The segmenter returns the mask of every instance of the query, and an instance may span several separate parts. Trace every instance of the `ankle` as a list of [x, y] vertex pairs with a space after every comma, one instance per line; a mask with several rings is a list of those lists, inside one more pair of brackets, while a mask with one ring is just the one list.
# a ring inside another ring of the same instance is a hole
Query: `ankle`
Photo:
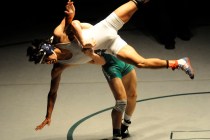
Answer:
[[124, 119], [122, 123], [123, 124], [126, 126], [128, 126], [132, 123], [130, 122], [132, 121]]
[[179, 68], [178, 67], [178, 60], [168, 60], [167, 62], [167, 66], [168, 68], [172, 68], [172, 70]]

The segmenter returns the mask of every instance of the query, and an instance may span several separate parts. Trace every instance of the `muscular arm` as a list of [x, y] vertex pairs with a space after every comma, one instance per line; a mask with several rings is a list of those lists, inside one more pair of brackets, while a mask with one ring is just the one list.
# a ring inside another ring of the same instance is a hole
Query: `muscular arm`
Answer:
[[95, 46], [96, 44], [95, 40], [91, 39], [92, 40], [86, 40], [84, 39], [82, 34], [82, 30], [91, 28], [92, 26], [91, 24], [87, 23], [82, 23], [78, 20], [73, 20], [72, 23], [72, 29], [76, 37], [83, 47], [84, 48], [91, 48]]
[[92, 25], [88, 23], [82, 23], [78, 20], [73, 20], [73, 19], [75, 15], [75, 8], [73, 4], [73, 2], [68, 2], [66, 6], [65, 14], [66, 14], [64, 18], [59, 25], [55, 28], [54, 33], [55, 40], [59, 40], [57, 42], [67, 43], [76, 38], [79, 43], [85, 48], [89, 48], [94, 47], [96, 43], [95, 42], [93, 39], [89, 40], [84, 40], [83, 36], [82, 35], [82, 31], [83, 29], [87, 29], [91, 27], [92, 27]]
[[51, 81], [50, 90], [48, 94], [47, 107], [47, 109], [46, 118], [51, 119], [52, 113], [54, 107], [55, 101], [56, 103], [57, 93], [59, 86], [61, 78], [61, 74], [64, 69], [64, 67], [56, 66], [59, 64], [55, 64], [51, 72]]
[[78, 40], [81, 44], [83, 47], [85, 45], [85, 41], [82, 35], [82, 27], [80, 21], [76, 20], [75, 20], [70, 24], [72, 24], [72, 28], [74, 33]]
[[53, 32], [54, 36], [54, 41], [55, 39], [56, 43], [63, 42], [61, 43], [66, 43], [70, 41], [68, 38], [67, 34], [64, 32], [66, 23], [65, 17], [58, 26], [54, 29], [54, 34]]
[[57, 92], [59, 87], [61, 76], [61, 75], [63, 71], [67, 66], [66, 65], [62, 65], [57, 63], [56, 64], [55, 63], [51, 72], [51, 81], [50, 90], [48, 94], [47, 106], [47, 110], [45, 119], [41, 124], [37, 126], [35, 130], [40, 130], [46, 125], [50, 125], [51, 121], [52, 114], [53, 110], [56, 100], [57, 96]]
[[65, 12], [65, 16], [62, 20], [60, 24], [54, 29], [54, 34], [55, 40], [57, 40], [56, 44], [57, 43], [59, 42], [66, 43], [71, 41], [69, 40], [73, 40], [75, 36], [74, 35], [72, 31], [71, 31], [72, 26], [71, 24], [73, 19], [75, 15], [75, 8], [73, 4], [73, 2], [69, 1], [68, 1], [66, 6], [66, 10], [63, 12]]

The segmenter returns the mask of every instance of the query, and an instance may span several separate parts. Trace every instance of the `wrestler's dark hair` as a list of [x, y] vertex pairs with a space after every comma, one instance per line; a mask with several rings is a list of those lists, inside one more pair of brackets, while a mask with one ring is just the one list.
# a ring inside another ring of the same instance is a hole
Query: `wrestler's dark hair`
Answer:
[[43, 52], [40, 51], [41, 47], [40, 48], [40, 44], [47, 43], [51, 43], [49, 39], [48, 40], [40, 39], [36, 39], [32, 41], [31, 44], [27, 49], [27, 54], [26, 54], [28, 58], [29, 63], [30, 62], [35, 62], [33, 63], [38, 64], [41, 60], [43, 56]]

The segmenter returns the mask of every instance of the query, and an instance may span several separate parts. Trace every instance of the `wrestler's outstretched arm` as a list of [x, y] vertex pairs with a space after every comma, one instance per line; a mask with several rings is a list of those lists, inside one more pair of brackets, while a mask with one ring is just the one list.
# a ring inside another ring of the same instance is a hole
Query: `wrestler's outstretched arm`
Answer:
[[68, 1], [66, 6], [66, 10], [63, 12], [65, 12], [65, 16], [62, 20], [60, 24], [55, 28], [53, 34], [54, 32], [54, 40], [57, 40], [55, 41], [65, 43], [69, 42], [75, 38], [75, 36], [73, 32], [71, 30], [72, 26], [71, 24], [73, 19], [75, 15], [75, 8], [73, 2], [69, 1]]
[[65, 17], [66, 19], [66, 24], [70, 24], [72, 22], [75, 15], [75, 13], [76, 9], [75, 9], [73, 1], [72, 3], [71, 0], [69, 0], [66, 5], [66, 10], [64, 11], [66, 15]]
[[68, 67], [68, 65], [65, 65], [57, 63], [56, 64], [55, 63], [51, 72], [51, 81], [50, 90], [48, 94], [47, 106], [47, 110], [45, 118], [43, 122], [37, 126], [36, 126], [35, 130], [40, 130], [46, 126], [46, 125], [50, 125], [51, 121], [52, 114], [54, 106], [56, 101], [57, 95], [57, 91], [60, 83], [61, 75], [64, 69]]

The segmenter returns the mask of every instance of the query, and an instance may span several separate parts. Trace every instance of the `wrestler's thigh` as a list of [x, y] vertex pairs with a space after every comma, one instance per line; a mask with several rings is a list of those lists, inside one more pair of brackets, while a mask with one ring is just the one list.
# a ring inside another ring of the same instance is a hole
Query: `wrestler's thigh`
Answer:
[[127, 96], [136, 96], [137, 81], [137, 78], [135, 69], [133, 69], [133, 70], [129, 72], [129, 73], [124, 76], [123, 76], [122, 80], [125, 90], [127, 94]]
[[126, 99], [126, 92], [123, 84], [121, 79], [119, 78], [114, 78], [109, 81], [109, 85], [112, 91], [113, 95], [117, 101], [118, 100]]
[[121, 50], [120, 48], [120, 50], [117, 54], [117, 57], [121, 60], [128, 63], [133, 65], [136, 66], [140, 63], [144, 62], [145, 59], [131, 46], [129, 45], [124, 46]]

